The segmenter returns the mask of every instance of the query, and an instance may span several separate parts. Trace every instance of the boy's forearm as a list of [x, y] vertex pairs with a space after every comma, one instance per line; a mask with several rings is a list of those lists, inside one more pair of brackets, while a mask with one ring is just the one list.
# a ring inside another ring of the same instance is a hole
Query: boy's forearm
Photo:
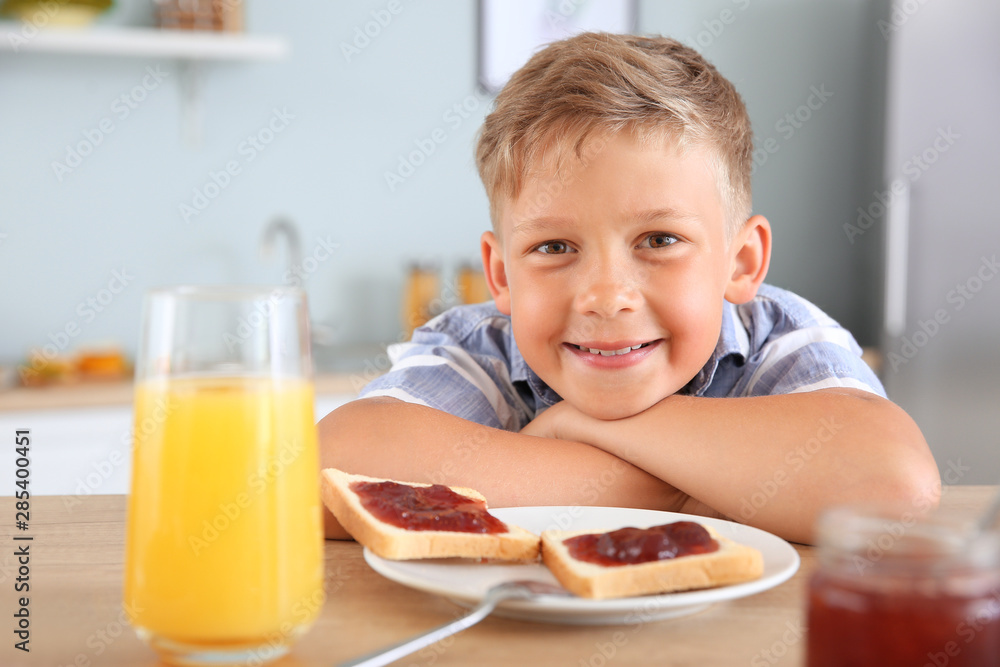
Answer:
[[639, 466], [727, 516], [757, 526], [796, 541], [811, 542], [815, 517], [825, 507], [837, 503], [868, 502], [891, 503], [913, 511], [927, 510], [936, 503], [940, 485], [937, 468], [919, 429], [901, 409], [884, 399], [859, 391], [845, 389], [766, 397], [725, 399], [672, 396], [636, 416], [616, 421], [601, 421], [577, 414], [554, 415], [556, 436], [588, 442]]
[[[350, 402], [326, 416], [319, 422], [321, 467], [336, 467], [349, 472], [406, 481], [465, 486], [482, 492], [492, 507], [536, 505], [605, 505], [677, 510], [687, 498], [659, 479], [601, 449], [581, 443], [533, 437], [486, 427], [433, 409], [386, 398], [373, 398]], [[328, 537], [347, 537], [329, 512], [325, 510]]]

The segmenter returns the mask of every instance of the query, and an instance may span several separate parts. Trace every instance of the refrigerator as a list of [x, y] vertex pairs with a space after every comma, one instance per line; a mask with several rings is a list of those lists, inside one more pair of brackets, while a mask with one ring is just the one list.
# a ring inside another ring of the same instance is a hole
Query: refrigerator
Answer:
[[893, 0], [878, 28], [888, 42], [883, 189], [857, 211], [854, 234], [868, 234], [881, 228], [884, 255], [883, 318], [881, 344], [882, 378], [890, 398], [916, 419], [932, 449], [945, 484], [991, 484], [1000, 481], [1000, 195], [1000, 3], [995, 0], [955, 0], [939, 1]]

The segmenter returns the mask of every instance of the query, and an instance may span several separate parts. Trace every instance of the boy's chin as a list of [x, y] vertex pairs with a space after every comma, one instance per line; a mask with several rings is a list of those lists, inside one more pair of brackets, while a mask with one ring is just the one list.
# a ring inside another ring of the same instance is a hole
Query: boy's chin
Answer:
[[597, 399], [570, 402], [581, 412], [593, 418], [605, 421], [612, 421], [627, 418], [638, 414], [653, 406], [665, 397], [652, 399], [648, 398], [627, 401], [615, 400], [609, 397], [603, 400]]

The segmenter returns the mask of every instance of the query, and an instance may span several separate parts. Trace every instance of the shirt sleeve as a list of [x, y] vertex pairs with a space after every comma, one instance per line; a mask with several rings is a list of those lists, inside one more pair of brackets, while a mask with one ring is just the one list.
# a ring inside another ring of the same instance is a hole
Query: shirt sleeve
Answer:
[[756, 396], [797, 393], [837, 387], [854, 388], [885, 397], [886, 393], [879, 379], [861, 356], [861, 349], [849, 331], [844, 328], [814, 305], [788, 292], [778, 291], [758, 301], [757, 307], [765, 311], [749, 318], [769, 323], [770, 328], [766, 334], [750, 323], [751, 336], [763, 341], [747, 361], [747, 365], [743, 395]]
[[388, 350], [392, 365], [388, 372], [362, 388], [359, 398], [384, 396], [437, 409], [470, 421], [505, 430], [518, 431], [531, 420], [530, 411], [518, 394], [511, 381], [505, 346], [504, 323], [487, 319], [473, 325], [448, 312], [416, 330], [410, 342], [391, 345]]

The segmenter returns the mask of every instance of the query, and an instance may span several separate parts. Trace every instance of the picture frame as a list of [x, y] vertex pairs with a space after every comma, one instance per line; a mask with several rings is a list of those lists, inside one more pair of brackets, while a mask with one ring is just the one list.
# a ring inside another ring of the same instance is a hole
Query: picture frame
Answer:
[[478, 83], [483, 91], [495, 94], [504, 86], [511, 75], [545, 44], [586, 31], [600, 31], [616, 33], [630, 33], [635, 31], [638, 23], [638, 0], [480, 0], [478, 21], [479, 41]]

